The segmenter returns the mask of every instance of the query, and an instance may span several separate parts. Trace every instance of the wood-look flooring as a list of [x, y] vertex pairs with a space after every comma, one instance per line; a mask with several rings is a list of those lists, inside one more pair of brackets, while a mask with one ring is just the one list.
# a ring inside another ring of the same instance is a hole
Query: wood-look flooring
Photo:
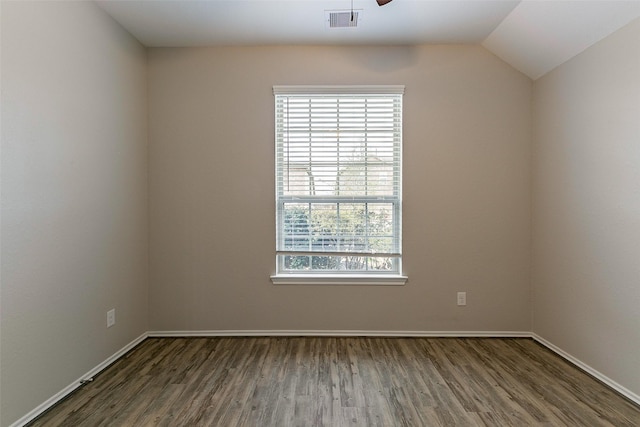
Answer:
[[286, 337], [242, 338], [150, 338], [31, 424], [31, 426], [279, 426], [575, 426], [640, 426], [640, 408], [530, 339]]

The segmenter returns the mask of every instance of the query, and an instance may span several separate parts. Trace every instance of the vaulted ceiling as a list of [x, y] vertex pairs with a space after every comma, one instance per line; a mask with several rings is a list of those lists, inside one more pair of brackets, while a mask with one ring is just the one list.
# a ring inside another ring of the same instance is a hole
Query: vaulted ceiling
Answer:
[[[241, 45], [400, 45], [457, 43], [482, 45], [531, 78], [536, 79], [618, 29], [640, 16], [640, 0], [433, 0], [395, 0], [380, 8], [374, 0], [134, 0], [127, 1], [99, 0], [98, 4], [143, 44], [149, 47], [169, 47]], [[357, 27], [331, 28], [328, 21], [328, 12], [349, 12], [353, 9], [357, 13]]]

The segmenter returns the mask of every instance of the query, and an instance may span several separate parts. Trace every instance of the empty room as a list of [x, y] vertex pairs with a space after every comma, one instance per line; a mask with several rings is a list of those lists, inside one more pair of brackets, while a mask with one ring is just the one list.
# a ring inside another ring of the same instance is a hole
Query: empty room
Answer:
[[0, 271], [0, 426], [524, 426], [638, 426], [640, 415], [640, 1], [394, 0], [0, 1], [1, 186]]

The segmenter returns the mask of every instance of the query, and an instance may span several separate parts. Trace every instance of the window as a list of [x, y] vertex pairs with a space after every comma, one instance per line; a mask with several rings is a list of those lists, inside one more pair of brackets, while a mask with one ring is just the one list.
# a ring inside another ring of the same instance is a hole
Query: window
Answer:
[[276, 256], [277, 272], [273, 283], [290, 282], [287, 278], [311, 278], [320, 283], [351, 283], [358, 278], [377, 283], [394, 284], [407, 279], [401, 277], [401, 210], [402, 102], [403, 86], [304, 87], [292, 86], [275, 86], [274, 90], [276, 135]]

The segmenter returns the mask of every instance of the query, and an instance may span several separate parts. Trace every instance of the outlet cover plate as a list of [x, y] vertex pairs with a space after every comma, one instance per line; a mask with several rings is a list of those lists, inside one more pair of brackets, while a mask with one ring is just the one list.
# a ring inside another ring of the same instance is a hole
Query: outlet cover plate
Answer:
[[458, 292], [457, 295], [457, 305], [460, 306], [466, 306], [466, 292]]
[[107, 312], [107, 327], [109, 328], [115, 325], [115, 309], [112, 309]]

